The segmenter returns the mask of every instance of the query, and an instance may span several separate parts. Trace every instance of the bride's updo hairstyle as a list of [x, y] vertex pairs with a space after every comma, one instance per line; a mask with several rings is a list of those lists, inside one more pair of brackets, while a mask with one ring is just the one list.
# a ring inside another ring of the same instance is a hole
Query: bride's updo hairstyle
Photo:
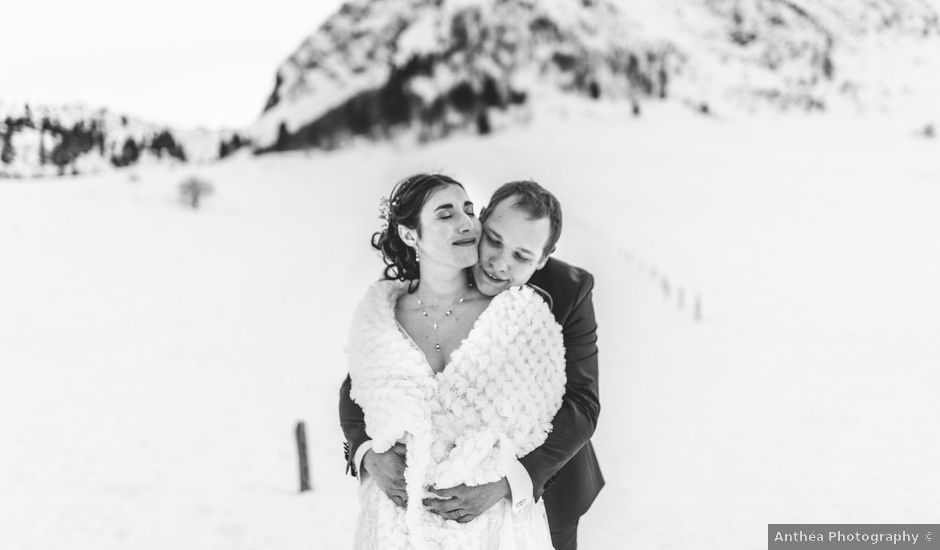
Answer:
[[419, 269], [415, 249], [407, 245], [399, 235], [398, 226], [402, 225], [410, 229], [415, 229], [420, 237], [421, 233], [420, 214], [429, 197], [438, 189], [455, 184], [463, 189], [463, 185], [447, 175], [422, 173], [410, 176], [398, 182], [392, 190], [388, 199], [387, 212], [382, 212], [387, 223], [383, 230], [372, 235], [371, 246], [380, 252], [386, 265], [382, 276], [387, 280], [414, 281], [419, 278]]

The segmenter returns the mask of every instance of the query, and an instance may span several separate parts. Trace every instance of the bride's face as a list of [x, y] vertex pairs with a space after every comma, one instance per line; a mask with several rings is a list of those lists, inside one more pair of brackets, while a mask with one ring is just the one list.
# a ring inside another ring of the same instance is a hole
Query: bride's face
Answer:
[[448, 185], [437, 190], [430, 195], [421, 211], [419, 225], [420, 231], [415, 231], [416, 242], [415, 246], [422, 265], [434, 263], [449, 267], [464, 268], [474, 265], [478, 260], [478, 245], [481, 229], [481, 225], [475, 214], [474, 206], [463, 189], [455, 185]]

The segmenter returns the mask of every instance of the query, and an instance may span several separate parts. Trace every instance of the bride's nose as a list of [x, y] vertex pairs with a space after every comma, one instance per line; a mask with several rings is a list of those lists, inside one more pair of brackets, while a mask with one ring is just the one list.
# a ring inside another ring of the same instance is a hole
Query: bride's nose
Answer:
[[466, 233], [471, 232], [474, 228], [474, 218], [464, 213], [462, 216], [461, 222], [458, 229], [460, 233]]

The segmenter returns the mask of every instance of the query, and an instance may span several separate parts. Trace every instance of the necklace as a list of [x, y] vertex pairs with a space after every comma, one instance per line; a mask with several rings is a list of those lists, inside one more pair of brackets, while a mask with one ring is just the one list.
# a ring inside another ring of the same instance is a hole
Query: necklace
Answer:
[[[457, 300], [450, 305], [443, 315], [436, 320], [433, 319], [425, 308], [424, 303], [420, 298], [416, 298], [418, 307], [421, 312], [422, 316], [432, 322], [432, 327], [437, 341], [434, 346], [436, 352], [441, 352], [441, 346], [440, 339], [438, 331], [439, 324], [448, 318], [452, 316], [454, 309], [460, 304], [464, 302], [473, 286], [470, 282], [467, 291]], [[440, 306], [434, 306], [433, 309], [440, 309]]]

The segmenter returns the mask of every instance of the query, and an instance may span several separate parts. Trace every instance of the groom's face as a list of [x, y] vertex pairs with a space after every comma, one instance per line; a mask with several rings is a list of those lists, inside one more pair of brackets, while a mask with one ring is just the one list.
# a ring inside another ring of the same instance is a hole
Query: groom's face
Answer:
[[473, 268], [473, 275], [478, 289], [484, 294], [493, 296], [509, 287], [524, 285], [536, 270], [544, 266], [547, 259], [544, 248], [550, 236], [550, 221], [548, 217], [531, 220], [526, 212], [514, 208], [517, 198], [510, 196], [498, 203], [487, 215], [483, 225], [483, 235], [480, 241], [479, 252], [479, 261]]

